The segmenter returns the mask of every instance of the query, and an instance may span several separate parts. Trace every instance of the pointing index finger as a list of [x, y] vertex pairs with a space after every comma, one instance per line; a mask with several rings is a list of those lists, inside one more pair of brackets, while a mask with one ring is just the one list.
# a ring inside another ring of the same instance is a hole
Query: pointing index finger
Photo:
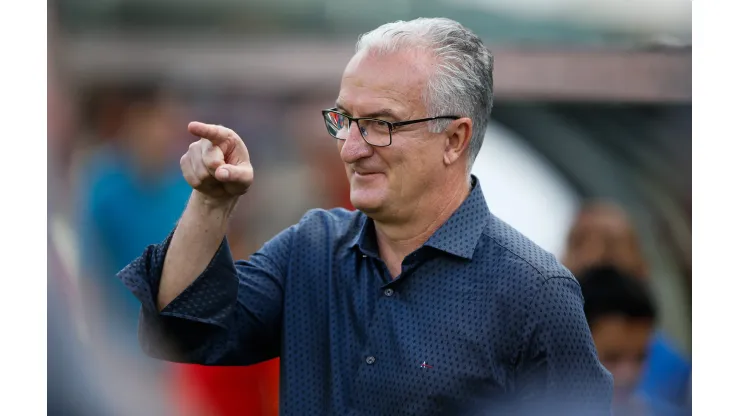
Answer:
[[191, 122], [188, 126], [188, 131], [195, 136], [206, 139], [216, 145], [228, 140], [235, 138], [235, 133], [230, 129], [219, 125], [200, 123], [202, 122]]

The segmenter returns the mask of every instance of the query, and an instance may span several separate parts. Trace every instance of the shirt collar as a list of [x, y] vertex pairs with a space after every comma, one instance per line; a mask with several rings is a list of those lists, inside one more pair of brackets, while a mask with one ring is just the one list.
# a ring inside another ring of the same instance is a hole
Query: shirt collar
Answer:
[[[463, 203], [443, 225], [431, 236], [423, 246], [434, 248], [452, 255], [472, 260], [476, 246], [486, 224], [486, 220], [491, 214], [484, 197], [477, 177], [471, 174], [472, 182], [472, 188], [470, 193]], [[374, 226], [374, 222], [363, 213], [360, 224], [360, 231], [356, 234], [351, 243], [351, 247], [358, 247], [363, 254], [378, 257], [378, 249]]]
[[359, 226], [360, 230], [354, 237], [351, 243], [351, 247], [357, 247], [364, 254], [373, 257], [379, 257], [379, 253], [374, 226], [374, 222], [363, 213], [361, 215]]

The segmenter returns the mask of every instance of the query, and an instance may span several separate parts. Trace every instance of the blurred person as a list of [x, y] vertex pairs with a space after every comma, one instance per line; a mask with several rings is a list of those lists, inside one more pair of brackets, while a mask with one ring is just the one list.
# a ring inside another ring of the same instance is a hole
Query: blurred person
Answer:
[[614, 377], [614, 399], [613, 403], [615, 416], [624, 415], [677, 415], [687, 413], [679, 408], [663, 401], [658, 397], [649, 396], [638, 389], [645, 366], [657, 317], [656, 307], [644, 281], [625, 273], [614, 267], [602, 266], [585, 270], [579, 277], [583, 293], [585, 314], [588, 321], [600, 360]]
[[586, 270], [594, 266], [615, 265], [636, 277], [646, 279], [648, 274], [647, 262], [641, 253], [639, 239], [631, 220], [625, 211], [619, 205], [606, 201], [592, 201], [583, 205], [572, 226], [567, 239], [566, 250], [562, 263], [577, 276]]
[[108, 335], [118, 338], [121, 346], [129, 345], [131, 351], [136, 351], [137, 324], [139, 305], [135, 297], [115, 278], [115, 274], [152, 241], [163, 240], [177, 219], [190, 194], [190, 188], [180, 174], [175, 151], [178, 137], [173, 132], [178, 119], [177, 108], [157, 81], [135, 83], [120, 89], [124, 104], [117, 131], [111, 132], [112, 137], [105, 137], [101, 146], [89, 155], [79, 171], [79, 218], [83, 273], [95, 280], [95, 285], [100, 288], [100, 305], [95, 309], [111, 314], [120, 324], [114, 327], [107, 325], [105, 318], [101, 322]]
[[[649, 277], [649, 270], [647, 261], [643, 255], [637, 232], [629, 215], [617, 204], [609, 201], [595, 200], [584, 203], [575, 220], [568, 237], [563, 263], [578, 277], [591, 268], [602, 266], [612, 266], [629, 275], [647, 282]], [[657, 328], [652, 335], [648, 353], [647, 363], [644, 367], [639, 388], [642, 393], [679, 407], [685, 407], [685, 399], [688, 393], [691, 370], [690, 359], [680, 352], [669, 336]]]
[[140, 330], [142, 347], [149, 355], [170, 361], [220, 365], [250, 365], [280, 356], [280, 411], [284, 414], [463, 414], [469, 409], [531, 410], [556, 414], [610, 414], [613, 379], [599, 362], [583, 310], [581, 291], [572, 274], [548, 253], [490, 213], [471, 168], [482, 143], [493, 100], [492, 57], [479, 38], [458, 23], [447, 19], [419, 19], [387, 24], [363, 36], [343, 75], [336, 107], [322, 112], [330, 141], [334, 138], [350, 184], [350, 201], [357, 211], [312, 209], [299, 222], [279, 233], [246, 261], [234, 262], [225, 233], [240, 197], [251, 187], [254, 175], [248, 150], [238, 134], [226, 127], [193, 122], [187, 128], [197, 138], [180, 160], [183, 175], [194, 190], [175, 229], [163, 243], [151, 245], [118, 275], [142, 303]]

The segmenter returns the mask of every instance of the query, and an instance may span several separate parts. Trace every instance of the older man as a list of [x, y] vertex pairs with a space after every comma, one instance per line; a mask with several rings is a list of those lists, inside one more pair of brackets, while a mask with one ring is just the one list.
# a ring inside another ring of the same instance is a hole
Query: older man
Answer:
[[492, 103], [492, 57], [479, 38], [459, 24], [447, 19], [421, 19], [384, 25], [362, 37], [344, 73], [336, 106], [322, 112], [329, 133], [336, 141], [351, 187], [351, 201], [358, 210], [313, 210], [264, 245], [247, 261], [233, 261], [224, 235], [230, 215], [254, 179], [247, 148], [235, 132], [220, 126], [191, 123], [188, 130], [199, 139], [181, 159], [182, 173], [195, 190], [173, 234], [160, 245], [151, 246], [119, 275], [143, 303], [140, 337], [145, 351], [163, 359], [212, 365], [248, 365], [279, 356], [281, 360], [280, 407], [282, 414], [461, 414], [471, 411], [555, 411], [609, 414], [613, 379], [599, 363], [584, 314], [580, 287], [569, 272], [550, 255], [491, 214], [470, 168], [481, 146]]

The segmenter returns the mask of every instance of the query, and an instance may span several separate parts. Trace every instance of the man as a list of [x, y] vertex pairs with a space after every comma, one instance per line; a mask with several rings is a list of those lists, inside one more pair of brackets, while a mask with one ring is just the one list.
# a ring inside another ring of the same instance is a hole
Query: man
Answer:
[[652, 336], [656, 322], [656, 308], [647, 288], [640, 278], [626, 274], [612, 266], [602, 266], [586, 270], [579, 278], [585, 302], [585, 312], [599, 356], [600, 360], [614, 376], [614, 415], [638, 415], [642, 414], [661, 415], [683, 415], [686, 411], [676, 407], [656, 397], [643, 394], [638, 389], [639, 383], [644, 372]]
[[335, 108], [323, 112], [328, 131], [334, 137], [348, 176], [351, 202], [357, 210], [310, 210], [298, 223], [278, 234], [247, 261], [233, 262], [224, 233], [238, 199], [251, 185], [254, 177], [246, 147], [236, 133], [224, 127], [191, 122], [188, 130], [198, 138], [181, 160], [182, 173], [195, 190], [174, 232], [162, 244], [151, 246], [119, 275], [143, 303], [140, 332], [144, 349], [157, 358], [214, 365], [248, 365], [279, 356], [281, 360], [280, 409], [283, 414], [461, 414], [498, 409], [504, 414], [546, 408], [547, 414], [609, 414], [612, 378], [598, 361], [583, 311], [580, 289], [572, 275], [550, 255], [489, 213], [476, 178], [468, 174], [481, 144], [492, 105], [492, 57], [479, 38], [453, 20], [419, 19], [387, 24], [363, 36], [344, 73]]

